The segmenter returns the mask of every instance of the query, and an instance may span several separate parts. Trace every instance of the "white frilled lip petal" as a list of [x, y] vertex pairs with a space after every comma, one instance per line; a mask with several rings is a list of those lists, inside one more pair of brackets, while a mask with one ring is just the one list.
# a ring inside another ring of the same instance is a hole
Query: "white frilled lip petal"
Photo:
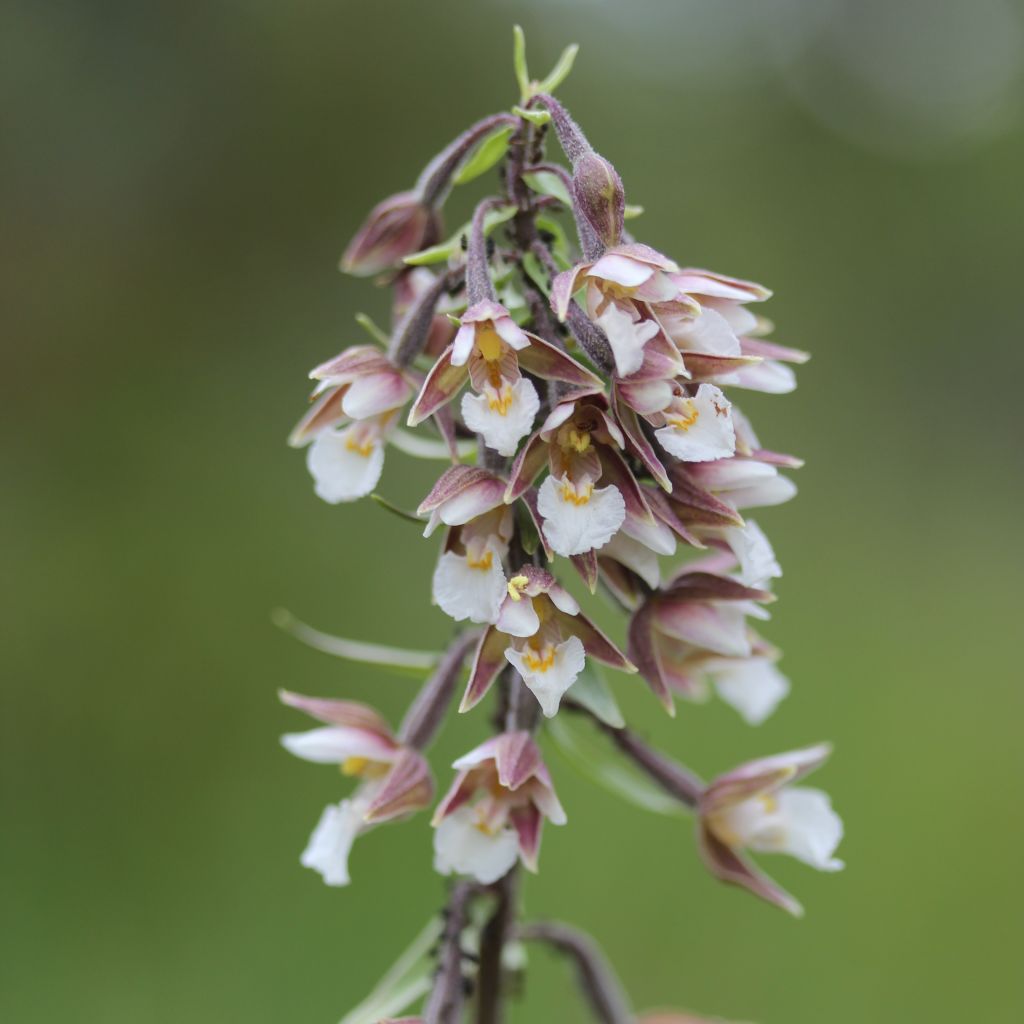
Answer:
[[292, 754], [307, 761], [325, 764], [341, 764], [349, 758], [365, 758], [369, 760], [389, 763], [394, 760], [397, 750], [395, 746], [379, 736], [365, 730], [335, 726], [327, 726], [301, 732], [284, 734], [281, 738], [282, 745]]
[[336, 504], [357, 499], [370, 493], [379, 481], [384, 464], [384, 445], [379, 439], [374, 441], [366, 455], [355, 445], [350, 446], [349, 439], [357, 424], [340, 431], [328, 430], [317, 435], [307, 450], [307, 467], [314, 480], [316, 494], [328, 503]]
[[551, 547], [558, 555], [569, 556], [604, 547], [620, 528], [626, 516], [625, 502], [617, 487], [612, 486], [593, 490], [588, 501], [580, 505], [563, 498], [563, 484], [549, 475], [539, 490], [537, 502], [538, 509], [544, 520], [543, 531]]
[[[672, 455], [686, 462], [706, 462], [729, 458], [735, 451], [735, 431], [731, 416], [731, 405], [719, 388], [703, 382], [693, 397], [682, 400], [690, 415], [696, 415], [696, 420], [687, 426], [669, 424], [657, 430], [655, 435], [664, 449]], [[670, 408], [666, 414], [673, 414]]]
[[789, 693], [790, 685], [788, 680], [770, 659], [759, 657], [744, 659], [724, 659], [706, 663], [704, 667], [712, 678], [716, 691], [721, 699], [739, 713], [746, 723], [753, 726], [763, 723], [776, 709], [778, 705]]
[[538, 396], [533, 384], [527, 378], [521, 378], [511, 386], [511, 403], [504, 413], [491, 407], [487, 395], [464, 394], [461, 403], [461, 412], [467, 428], [482, 435], [486, 446], [506, 457], [514, 456], [521, 440], [529, 434], [540, 405]]
[[344, 886], [350, 883], [348, 860], [352, 845], [362, 828], [362, 811], [355, 800], [344, 800], [337, 805], [328, 805], [324, 810], [300, 858], [301, 864], [320, 873], [325, 883], [330, 886]]
[[519, 854], [519, 841], [515, 831], [506, 827], [492, 834], [477, 828], [475, 811], [470, 805], [456, 810], [437, 825], [434, 834], [434, 870], [443, 875], [455, 873], [472, 877], [481, 884], [491, 884], [505, 875], [515, 863]]
[[533, 606], [532, 599], [526, 596], [522, 596], [517, 600], [510, 596], [506, 596], [500, 609], [496, 624], [500, 631], [509, 635], [524, 638], [532, 637], [540, 628], [540, 620]]
[[536, 671], [530, 668], [523, 653], [510, 647], [505, 652], [506, 659], [515, 667], [526, 685], [536, 697], [545, 717], [552, 717], [557, 713], [562, 696], [573, 684], [585, 666], [585, 650], [582, 642], [577, 636], [572, 636], [556, 646], [553, 661], [548, 668]]
[[502, 568], [500, 553], [494, 545], [488, 545], [492, 561], [488, 569], [470, 565], [467, 556], [445, 551], [441, 556], [433, 574], [432, 592], [435, 601], [444, 612], [457, 621], [468, 620], [475, 623], [491, 623], [496, 620], [507, 591], [507, 583]]

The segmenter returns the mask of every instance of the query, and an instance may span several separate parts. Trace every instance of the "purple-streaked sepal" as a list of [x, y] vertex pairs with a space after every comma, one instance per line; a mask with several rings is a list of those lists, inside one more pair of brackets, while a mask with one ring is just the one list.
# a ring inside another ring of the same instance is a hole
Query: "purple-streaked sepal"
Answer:
[[504, 503], [506, 484], [504, 479], [481, 467], [458, 464], [447, 468], [418, 507], [417, 514], [431, 516], [424, 535], [429, 535], [442, 522], [450, 526], [461, 525]]
[[599, 575], [598, 566], [598, 552], [593, 549], [582, 554], [570, 556], [570, 560], [592, 595], [596, 591]]
[[636, 610], [629, 621], [627, 651], [639, 672], [670, 716], [675, 716], [675, 707], [672, 693], [665, 680], [654, 636], [654, 605], [652, 601], [647, 601]]
[[281, 702], [329, 725], [360, 729], [377, 734], [389, 740], [393, 740], [391, 729], [383, 717], [373, 707], [353, 701], [307, 696], [282, 689], [277, 692]]
[[428, 806], [433, 799], [434, 787], [430, 770], [425, 758], [418, 751], [407, 748], [403, 748], [377, 790], [364, 814], [364, 820], [369, 823], [379, 823], [412, 814]]
[[559, 381], [585, 392], [600, 392], [603, 388], [602, 380], [576, 360], [552, 344], [533, 334], [528, 334], [530, 345], [517, 353], [520, 366], [531, 374], [546, 380]]
[[449, 344], [432, 366], [410, 411], [408, 421], [408, 426], [415, 426], [427, 419], [452, 400], [461, 389], [468, 379], [469, 373], [466, 365], [458, 366], [452, 365], [453, 344]]
[[459, 707], [459, 712], [464, 713], [472, 709], [487, 693], [500, 672], [507, 664], [504, 654], [508, 641], [506, 636], [491, 625], [482, 635], [477, 647], [466, 690]]
[[795, 916], [802, 916], [803, 909], [799, 902], [769, 877], [758, 869], [743, 855], [717, 838], [702, 821], [698, 826], [698, 848], [704, 864], [712, 874], [722, 882], [738, 886]]
[[627, 443], [628, 450], [641, 461], [661, 487], [668, 491], [672, 491], [672, 484], [662, 462], [644, 433], [636, 413], [625, 401], [620, 392], [621, 385], [612, 388], [612, 407], [617, 421], [621, 428]]

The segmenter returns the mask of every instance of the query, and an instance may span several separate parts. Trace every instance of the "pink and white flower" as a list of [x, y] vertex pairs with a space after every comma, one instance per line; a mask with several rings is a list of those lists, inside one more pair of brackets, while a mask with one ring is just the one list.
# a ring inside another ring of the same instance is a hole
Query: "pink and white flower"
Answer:
[[600, 388], [600, 381], [580, 364], [556, 347], [518, 327], [506, 308], [493, 300], [483, 300], [466, 309], [454, 340], [438, 359], [428, 374], [409, 416], [409, 426], [415, 426], [454, 398], [468, 379], [475, 393], [463, 396], [461, 411], [467, 427], [481, 435], [486, 446], [507, 457], [515, 454], [520, 440], [529, 434], [540, 403], [534, 384], [522, 375], [521, 368], [542, 379], [562, 381], [575, 387]]
[[435, 869], [444, 875], [453, 873], [471, 876], [482, 884], [491, 884], [507, 873], [519, 858], [530, 871], [537, 871], [542, 828], [545, 819], [558, 826], [566, 823], [566, 815], [556, 795], [549, 774], [536, 743], [526, 731], [504, 733], [490, 739], [454, 763], [458, 775], [434, 814]]
[[338, 764], [343, 774], [361, 780], [351, 797], [325, 809], [301, 858], [301, 863], [318, 871], [328, 885], [336, 886], [349, 884], [348, 855], [356, 837], [375, 824], [407, 816], [428, 805], [433, 795], [433, 785], [428, 765], [420, 753], [399, 743], [382, 717], [373, 709], [357, 702], [310, 697], [281, 690], [281, 702], [304, 712], [325, 725], [304, 732], [282, 735], [282, 745], [297, 757], [317, 764]]
[[703, 666], [708, 658], [745, 659], [754, 653], [755, 636], [748, 627], [747, 616], [761, 612], [759, 604], [774, 600], [773, 595], [762, 589], [747, 586], [725, 575], [684, 569], [668, 586], [649, 595], [631, 617], [628, 633], [628, 654], [669, 713], [674, 713], [673, 693], [691, 700], [703, 700], [707, 692]]
[[324, 500], [333, 504], [355, 500], [372, 492], [382, 473], [386, 440], [397, 425], [398, 411], [412, 396], [412, 386], [404, 374], [393, 366], [387, 358], [371, 346], [355, 346], [312, 370], [310, 376], [319, 382], [313, 394], [315, 403], [292, 432], [290, 443], [297, 447], [308, 443], [307, 466], [314, 479], [316, 493]]
[[537, 699], [546, 718], [556, 714], [563, 695], [573, 684], [583, 669], [587, 655], [624, 671], [635, 671], [634, 667], [606, 636], [582, 613], [576, 600], [545, 570], [528, 564], [508, 580], [507, 590], [496, 623], [485, 632], [480, 641], [460, 711], [466, 712], [482, 699], [503, 667], [511, 663]]
[[644, 348], [662, 329], [650, 310], [653, 304], [683, 300], [684, 305], [696, 310], [696, 305], [687, 302], [672, 279], [678, 268], [671, 260], [645, 245], [630, 243], [609, 248], [596, 262], [583, 263], [556, 276], [552, 288], [552, 304], [559, 318], [565, 320], [574, 294], [581, 288], [585, 288], [585, 307], [590, 319], [604, 330], [612, 350], [618, 375], [626, 378], [640, 369], [644, 359]]
[[802, 912], [796, 900], [749, 862], [742, 852], [786, 853], [816, 869], [829, 872], [840, 870], [844, 864], [833, 856], [843, 834], [842, 822], [824, 791], [792, 785], [820, 766], [831, 753], [826, 744], [746, 763], [712, 781], [703, 792], [698, 805], [700, 846], [706, 865], [720, 880], [739, 885], [796, 915]]
[[571, 557], [602, 549], [620, 530], [667, 553], [675, 546], [665, 537], [621, 452], [625, 444], [623, 433], [607, 410], [607, 403], [602, 395], [570, 396], [555, 407], [540, 429], [521, 450], [512, 466], [506, 499], [510, 502], [525, 494], [546, 466], [550, 470], [535, 499], [545, 541], [554, 553]]

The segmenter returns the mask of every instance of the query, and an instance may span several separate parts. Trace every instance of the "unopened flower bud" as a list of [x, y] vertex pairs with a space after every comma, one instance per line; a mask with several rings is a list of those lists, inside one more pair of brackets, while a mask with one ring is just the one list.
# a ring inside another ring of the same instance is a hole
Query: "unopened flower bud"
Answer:
[[344, 272], [358, 276], [371, 276], [399, 264], [404, 257], [434, 243], [440, 235], [440, 220], [436, 211], [424, 205], [417, 192], [402, 192], [391, 196], [375, 206], [348, 246], [341, 260], [341, 268]]
[[617, 245], [620, 241], [624, 220], [625, 198], [623, 185], [620, 177], [610, 162], [592, 150], [583, 155], [574, 166], [572, 186], [576, 206], [593, 228], [599, 239], [607, 246]]

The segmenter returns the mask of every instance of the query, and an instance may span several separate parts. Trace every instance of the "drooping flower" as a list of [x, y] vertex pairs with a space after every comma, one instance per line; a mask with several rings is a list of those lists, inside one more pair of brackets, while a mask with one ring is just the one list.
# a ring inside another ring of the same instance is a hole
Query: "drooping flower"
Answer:
[[662, 330], [651, 311], [652, 304], [678, 302], [695, 310], [699, 308], [682, 296], [671, 275], [679, 270], [671, 260], [645, 245], [630, 243], [609, 248], [597, 261], [580, 264], [556, 277], [552, 286], [552, 304], [559, 318], [564, 320], [575, 292], [585, 286], [585, 307], [590, 319], [603, 329], [612, 350], [618, 375], [625, 377], [640, 370], [644, 357], [644, 347]]
[[342, 774], [359, 779], [359, 785], [350, 797], [325, 809], [300, 860], [303, 865], [317, 870], [329, 886], [347, 885], [349, 881], [348, 856], [356, 837], [373, 825], [409, 815], [429, 804], [434, 791], [428, 765], [420, 753], [399, 743], [382, 717], [374, 709], [356, 702], [309, 697], [281, 690], [282, 702], [307, 714], [326, 725], [300, 733], [285, 734], [281, 739], [282, 745], [293, 755], [314, 763], [339, 765]]
[[332, 504], [354, 500], [370, 493], [378, 482], [383, 468], [385, 443], [398, 422], [398, 411], [411, 397], [412, 387], [407, 377], [376, 349], [370, 346], [355, 346], [311, 371], [310, 376], [319, 383], [313, 393], [315, 403], [292, 432], [290, 443], [297, 447], [309, 443], [307, 462], [318, 496]]
[[825, 792], [792, 785], [820, 766], [831, 752], [825, 744], [746, 763], [710, 782], [698, 802], [700, 850], [710, 871], [722, 880], [742, 887], [796, 915], [802, 912], [798, 902], [748, 861], [742, 851], [786, 853], [821, 871], [838, 871], [844, 865], [833, 856], [843, 834], [842, 823]]
[[471, 876], [482, 884], [490, 884], [507, 873], [518, 857], [531, 872], [537, 869], [542, 827], [545, 818], [557, 826], [566, 823], [566, 815], [557, 797], [538, 747], [527, 731], [505, 732], [486, 741], [452, 765], [459, 773], [434, 814], [435, 867], [441, 874], [457, 873]]
[[629, 624], [629, 656], [668, 711], [674, 713], [673, 693], [677, 693], [693, 700], [702, 700], [706, 694], [701, 666], [708, 657], [744, 659], [754, 654], [752, 634], [746, 617], [760, 614], [759, 603], [773, 601], [773, 595], [762, 589], [747, 586], [727, 576], [685, 568], [666, 587], [650, 594], [634, 613]]
[[502, 667], [511, 663], [537, 699], [545, 716], [550, 717], [557, 712], [562, 696], [573, 684], [583, 669], [587, 655], [624, 671], [635, 671], [634, 667], [606, 636], [582, 613], [576, 600], [545, 570], [527, 564], [508, 581], [508, 591], [495, 624], [481, 638], [460, 711], [467, 711], [483, 698]]
[[514, 455], [520, 440], [529, 434], [540, 403], [535, 387], [522, 373], [522, 368], [542, 379], [559, 381], [580, 388], [601, 388], [600, 380], [568, 355], [544, 340], [519, 328], [506, 308], [493, 300], [484, 300], [469, 307], [461, 318], [461, 325], [451, 345], [443, 352], [429, 372], [410, 413], [409, 426], [415, 426], [451, 400], [469, 379], [475, 393], [463, 396], [461, 410], [467, 426], [482, 436], [487, 446], [506, 456]]

